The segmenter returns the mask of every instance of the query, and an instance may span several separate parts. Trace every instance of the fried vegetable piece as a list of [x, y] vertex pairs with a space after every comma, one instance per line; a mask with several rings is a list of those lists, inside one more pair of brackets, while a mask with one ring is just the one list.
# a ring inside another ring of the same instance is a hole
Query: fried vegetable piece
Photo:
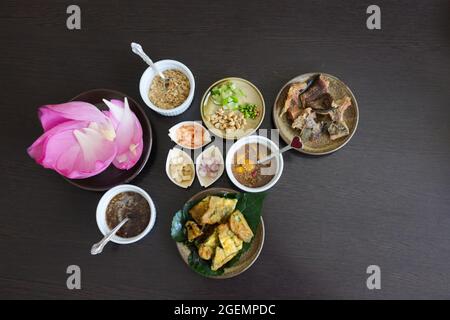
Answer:
[[214, 252], [214, 249], [210, 247], [206, 246], [202, 244], [202, 246], [201, 244], [198, 250], [198, 253], [201, 258], [205, 260], [209, 260], [211, 259]]
[[243, 241], [236, 236], [229, 228], [228, 224], [221, 224], [216, 229], [218, 233], [219, 240], [221, 247], [217, 246], [213, 260], [211, 268], [214, 272], [219, 269], [236, 256], [241, 249], [243, 245]]
[[187, 231], [188, 241], [191, 242], [203, 234], [202, 230], [199, 227], [194, 221], [188, 221], [185, 225]]
[[215, 196], [211, 196], [209, 200], [209, 205], [207, 210], [201, 218], [201, 225], [209, 224], [213, 224], [220, 223], [223, 219], [231, 214], [234, 210], [238, 201], [237, 199], [229, 199]]
[[189, 213], [193, 219], [198, 223], [196, 224], [202, 224], [202, 217], [208, 209], [209, 205], [210, 198], [209, 196], [205, 198], [198, 203], [189, 210]]
[[201, 258], [205, 260], [210, 260], [216, 248], [219, 244], [219, 240], [218, 236], [217, 229], [214, 229], [213, 233], [206, 239], [206, 241], [199, 246], [198, 253]]
[[229, 224], [231, 231], [235, 233], [240, 239], [247, 243], [249, 243], [253, 237], [254, 235], [253, 231], [252, 231], [247, 222], [243, 214], [238, 210], [235, 210], [230, 217]]
[[221, 247], [222, 247], [226, 256], [227, 257], [236, 253], [243, 248], [243, 241], [230, 229], [228, 224], [222, 224], [217, 227], [217, 229], [218, 235]]
[[216, 250], [214, 258], [212, 263], [211, 268], [214, 271], [216, 271], [232, 259], [236, 256], [238, 252], [228, 256], [227, 257], [223, 248], [217, 247]]

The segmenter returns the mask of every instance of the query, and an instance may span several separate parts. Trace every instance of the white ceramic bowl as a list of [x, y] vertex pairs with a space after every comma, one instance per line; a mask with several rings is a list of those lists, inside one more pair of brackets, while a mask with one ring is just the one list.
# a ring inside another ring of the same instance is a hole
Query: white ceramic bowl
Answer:
[[242, 138], [232, 145], [227, 154], [225, 167], [228, 176], [234, 185], [240, 189], [247, 192], [262, 192], [268, 190], [276, 184], [280, 178], [282, 174], [284, 166], [283, 158], [281, 154], [274, 158], [277, 167], [277, 171], [271, 181], [267, 184], [261, 187], [255, 188], [251, 188], [244, 185], [239, 182], [235, 177], [232, 171], [232, 165], [234, 161], [234, 156], [237, 151], [243, 146], [250, 143], [257, 143], [266, 146], [270, 149], [272, 153], [279, 153], [279, 148], [275, 143], [269, 139], [261, 136], [254, 135]]
[[[183, 148], [193, 150], [201, 148], [205, 146], [211, 142], [211, 136], [209, 130], [203, 126], [201, 121], [183, 121], [171, 127], [168, 134], [172, 141], [176, 143], [179, 146]], [[184, 125], [187, 125], [192, 126], [190, 125], [198, 126], [203, 128], [204, 135], [203, 136], [204, 143], [202, 145], [195, 148], [188, 146], [180, 144], [177, 140], [177, 135], [176, 133], [178, 128], [179, 128]]]
[[193, 100], [195, 89], [195, 80], [193, 75], [189, 68], [180, 62], [173, 60], [162, 60], [155, 63], [156, 67], [162, 72], [169, 69], [175, 69], [180, 71], [184, 73], [188, 78], [190, 82], [190, 90], [189, 94], [187, 98], [182, 104], [175, 108], [171, 109], [163, 109], [156, 106], [151, 102], [148, 96], [148, 92], [151, 84], [155, 75], [154, 71], [150, 66], [145, 70], [140, 80], [139, 88], [141, 97], [145, 104], [153, 110], [160, 114], [164, 116], [176, 116], [182, 113], [187, 110], [190, 106]]
[[147, 192], [137, 186], [124, 184], [115, 187], [106, 192], [102, 197], [99, 202], [97, 208], [96, 216], [97, 224], [102, 234], [105, 235], [112, 230], [107, 226], [106, 217], [106, 210], [109, 203], [113, 197], [120, 193], [125, 192], [135, 192], [141, 194], [148, 202], [150, 207], [151, 213], [150, 220], [148, 225], [144, 231], [140, 234], [134, 237], [128, 238], [124, 238], [114, 235], [111, 239], [112, 242], [119, 244], [130, 244], [138, 241], [144, 237], [150, 232], [153, 227], [155, 223], [156, 217], [156, 209], [154, 204]]
[[[195, 166], [193, 161], [190, 155], [184, 151], [176, 147], [172, 148], [174, 149], [170, 149], [167, 157], [166, 164], [166, 173], [169, 179], [176, 185], [185, 189], [191, 186], [195, 178]], [[190, 181], [186, 181], [183, 183], [179, 183], [173, 178], [172, 177], [170, 173], [170, 167], [173, 157], [179, 157], [180, 155], [183, 159], [184, 158], [185, 163], [190, 165], [192, 167], [193, 173], [192, 179]]]

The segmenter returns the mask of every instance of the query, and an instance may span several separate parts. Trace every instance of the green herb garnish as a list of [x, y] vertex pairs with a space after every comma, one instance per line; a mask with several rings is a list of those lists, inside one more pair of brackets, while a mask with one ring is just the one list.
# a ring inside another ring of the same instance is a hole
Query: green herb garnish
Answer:
[[239, 98], [245, 96], [242, 90], [236, 87], [236, 84], [230, 81], [218, 85], [214, 87], [211, 91], [211, 95], [213, 102], [217, 105], [223, 106], [224, 108], [228, 108], [233, 109], [239, 107]]
[[258, 115], [258, 112], [256, 104], [245, 103], [238, 106], [237, 109], [243, 114], [245, 118], [255, 119]]

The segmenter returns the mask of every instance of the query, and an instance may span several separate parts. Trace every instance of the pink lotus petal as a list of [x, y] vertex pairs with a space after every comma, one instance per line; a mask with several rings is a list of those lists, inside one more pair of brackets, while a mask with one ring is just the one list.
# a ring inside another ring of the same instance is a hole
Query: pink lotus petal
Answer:
[[110, 118], [106, 117], [104, 122], [99, 123], [97, 122], [91, 122], [88, 127], [98, 131], [104, 136], [104, 138], [110, 141], [114, 141], [116, 137], [116, 135], [115, 126], [113, 122]]
[[83, 121], [96, 122], [101, 123], [105, 121], [105, 116], [98, 108], [91, 104], [84, 102], [75, 101], [66, 103], [54, 105], [46, 105], [39, 108], [38, 115], [45, 131], [46, 131], [63, 122], [70, 120], [76, 120]]
[[91, 177], [105, 170], [112, 162], [116, 155], [116, 146], [114, 142], [106, 139], [100, 132], [91, 128], [80, 128], [82, 129], [68, 130], [57, 133], [49, 138], [46, 145], [45, 156], [42, 162], [44, 166], [50, 167], [62, 175], [69, 178], [76, 179]]
[[85, 178], [96, 175], [106, 169], [112, 162], [116, 155], [116, 147], [115, 142], [103, 134], [102, 126], [94, 122], [70, 120], [57, 125], [47, 131], [32, 144], [28, 149], [29, 155], [45, 168], [53, 169], [62, 175], [72, 179]]
[[115, 131], [117, 129], [119, 122], [112, 114], [110, 111], [102, 111], [105, 115], [110, 121]]
[[110, 111], [107, 115], [112, 119], [112, 122], [116, 124], [116, 135], [117, 155], [113, 162], [114, 166], [118, 168], [127, 170], [133, 167], [141, 157], [143, 149], [143, 140], [142, 136], [143, 134], [141, 125], [135, 114], [130, 110], [127, 98], [125, 98], [123, 102], [116, 100], [109, 101], [104, 100], [105, 104], [109, 107]]
[[52, 163], [46, 162], [48, 163], [43, 163], [44, 158], [46, 154], [45, 150], [48, 139], [57, 133], [68, 131], [73, 131], [74, 129], [78, 129], [86, 127], [90, 124], [86, 121], [71, 121], [67, 121], [57, 125], [47, 131], [38, 138], [27, 150], [28, 154], [38, 163], [42, 165], [47, 168], [53, 168]]
[[125, 105], [124, 101], [113, 99], [108, 103], [108, 107], [110, 108], [111, 115], [118, 121], [122, 118], [125, 107]]

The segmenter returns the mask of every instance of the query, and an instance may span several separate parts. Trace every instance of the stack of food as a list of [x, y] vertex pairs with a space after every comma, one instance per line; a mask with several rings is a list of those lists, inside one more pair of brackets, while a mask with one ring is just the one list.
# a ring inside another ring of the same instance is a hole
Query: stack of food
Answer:
[[330, 91], [330, 82], [324, 75], [320, 75], [315, 78], [309, 88], [307, 82], [295, 82], [290, 85], [284, 105], [281, 111], [280, 117], [286, 114], [291, 124], [292, 128], [298, 130], [303, 141], [313, 141], [318, 139], [323, 135], [328, 135], [331, 140], [336, 140], [350, 134], [349, 129], [344, 119], [344, 113], [352, 104], [351, 98], [348, 96], [335, 100]]
[[[188, 241], [192, 242], [196, 239], [201, 239], [198, 243], [198, 253], [201, 258], [205, 260], [212, 260], [211, 270], [217, 270], [237, 255], [243, 246], [243, 242], [250, 242], [253, 237], [253, 233], [243, 215], [239, 210], [235, 210], [238, 199], [228, 199], [216, 196], [210, 196], [205, 198], [191, 209], [189, 212], [194, 220], [187, 221], [186, 226]], [[202, 238], [205, 231], [208, 235]]]
[[264, 194], [237, 193], [239, 194], [210, 194], [199, 201], [188, 203], [174, 217], [172, 224], [172, 238], [176, 241], [183, 244], [190, 251], [188, 263], [195, 271], [207, 276], [215, 276], [222, 275], [226, 268], [231, 267], [240, 260], [240, 256], [249, 249], [255, 236], [259, 232], [258, 228], [261, 222], [261, 211]]

